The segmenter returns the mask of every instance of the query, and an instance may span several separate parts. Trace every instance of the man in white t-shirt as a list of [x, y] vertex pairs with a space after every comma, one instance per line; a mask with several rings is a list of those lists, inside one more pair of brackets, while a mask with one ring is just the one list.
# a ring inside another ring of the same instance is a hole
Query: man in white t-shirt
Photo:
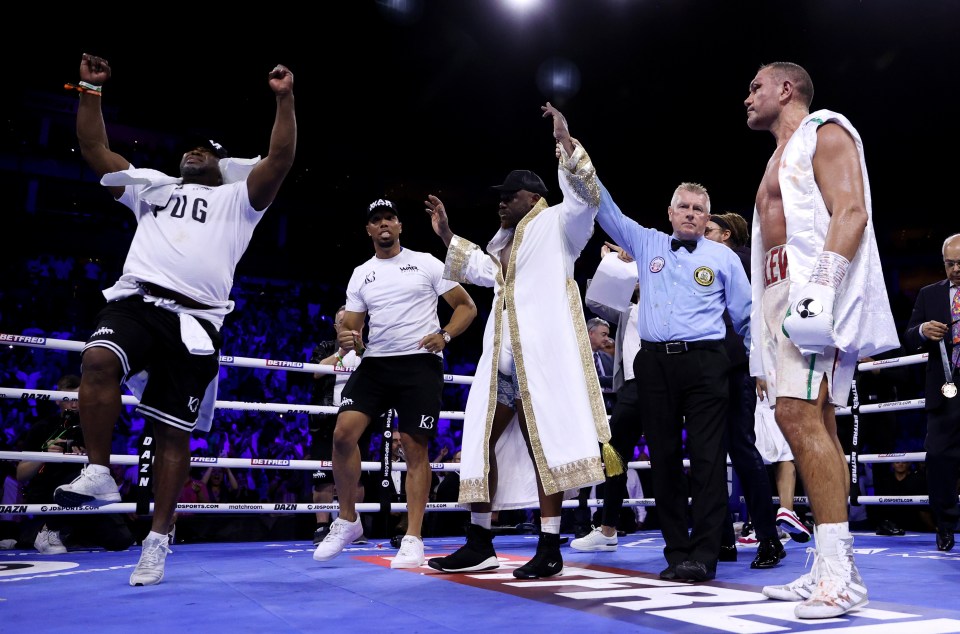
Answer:
[[133, 211], [138, 224], [119, 280], [103, 293], [108, 302], [97, 317], [96, 328], [83, 349], [79, 409], [89, 463], [73, 483], [56, 488], [53, 499], [62, 506], [103, 505], [121, 500], [109, 467], [112, 431], [122, 408], [120, 385], [124, 381], [140, 398], [137, 412], [152, 423], [154, 439], [154, 510], [151, 531], [144, 540], [141, 557], [130, 578], [130, 585], [155, 585], [162, 580], [175, 508], [189, 471], [191, 432], [210, 430], [219, 369], [220, 331], [225, 316], [235, 308], [229, 296], [236, 267], [266, 209], [271, 205], [294, 161], [297, 136], [292, 73], [280, 64], [268, 73], [269, 86], [276, 99], [276, 113], [267, 156], [261, 160], [227, 159], [221, 145], [212, 143], [192, 148], [181, 157], [179, 179], [154, 170], [134, 168], [127, 159], [111, 150], [101, 109], [101, 85], [110, 78], [111, 68], [105, 59], [84, 54], [80, 66], [80, 98], [77, 113], [77, 135], [82, 156], [115, 198]]
[[[421, 527], [432, 478], [427, 445], [436, 434], [444, 384], [442, 351], [453, 337], [463, 333], [476, 316], [477, 308], [469, 295], [459, 284], [443, 279], [444, 263], [429, 254], [402, 248], [399, 240], [402, 229], [394, 202], [379, 198], [366, 208], [366, 230], [373, 243], [376, 255], [354, 270], [347, 287], [346, 310], [338, 339], [342, 349], [364, 356], [343, 389], [335, 431], [332, 461], [340, 511], [324, 540], [319, 543], [313, 556], [316, 561], [326, 561], [338, 555], [344, 547], [362, 534], [362, 526], [355, 505], [356, 489], [362, 466], [357, 442], [372, 420], [391, 407], [397, 412], [399, 431], [407, 465], [406, 485], [408, 525], [398, 553], [391, 563], [392, 568], [418, 568], [424, 561]], [[442, 297], [453, 309], [449, 323], [441, 329], [437, 312], [438, 297]], [[368, 315], [369, 338], [365, 345], [360, 334]]]

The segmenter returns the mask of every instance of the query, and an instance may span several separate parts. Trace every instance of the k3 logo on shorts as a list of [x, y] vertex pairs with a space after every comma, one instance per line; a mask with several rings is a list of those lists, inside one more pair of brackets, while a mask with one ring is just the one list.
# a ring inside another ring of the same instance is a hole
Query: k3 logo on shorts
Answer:
[[661, 271], [665, 265], [665, 261], [663, 257], [657, 256], [650, 262], [649, 266], [649, 270], [653, 273], [657, 273]]
[[715, 273], [708, 267], [698, 267], [694, 273], [694, 279], [697, 284], [704, 287], [713, 285], [715, 278]]
[[435, 420], [433, 416], [421, 415], [421, 420], [418, 428], [425, 429], [433, 429]]
[[196, 397], [189, 397], [188, 402], [188, 408], [192, 413], [196, 413], [199, 407], [200, 403], [200, 399]]

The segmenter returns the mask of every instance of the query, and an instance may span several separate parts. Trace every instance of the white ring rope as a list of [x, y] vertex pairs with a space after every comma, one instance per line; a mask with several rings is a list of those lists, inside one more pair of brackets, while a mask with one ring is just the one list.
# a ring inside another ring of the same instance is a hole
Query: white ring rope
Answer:
[[[191, 460], [191, 467], [215, 466], [227, 468], [277, 469], [294, 470], [331, 470], [332, 461], [284, 459], [235, 458], [195, 456]], [[87, 456], [83, 454], [64, 454], [52, 452], [0, 451], [0, 460], [27, 461], [87, 464]], [[925, 462], [926, 452], [911, 452], [909, 453], [864, 454], [858, 455], [858, 460], [863, 463]], [[138, 465], [138, 455], [122, 455], [116, 454], [110, 456], [110, 463], [120, 465]], [[460, 463], [430, 463], [431, 471], [459, 471]], [[382, 467], [381, 462], [363, 461], [360, 469], [364, 471], [379, 471]], [[632, 461], [625, 464], [627, 468], [642, 469], [651, 469], [651, 461]], [[407, 462], [392, 462], [392, 469], [398, 471], [407, 471]], [[688, 458], [683, 461], [685, 467], [691, 466]]]
[[[335, 366], [284, 360], [252, 358], [235, 356], [221, 355], [219, 359], [220, 364], [229, 366], [310, 373], [333, 374], [348, 373], [352, 370], [336, 370]], [[4, 343], [14, 346], [41, 348], [56, 350], [78, 352], [82, 351], [85, 343], [76, 341], [39, 337], [35, 337], [0, 333], [0, 343]], [[445, 383], [462, 384], [472, 384], [473, 376], [444, 374]]]
[[[265, 503], [177, 503], [177, 511], [200, 513], [273, 513], [278, 512], [309, 513], [340, 510], [337, 503]], [[307, 460], [209, 457], [191, 457], [191, 466], [215, 466], [229, 468], [308, 470], [332, 470], [332, 461]], [[61, 507], [55, 504], [30, 504], [0, 505], [0, 512], [14, 514], [130, 513], [136, 510], [135, 503], [115, 503], [97, 507], [84, 506], [73, 508]], [[328, 374], [344, 373], [333, 366], [269, 359], [227, 356], [220, 356], [220, 363], [227, 366]], [[339, 407], [327, 406], [215, 401], [215, 408], [223, 409], [273, 412], [283, 414], [337, 414]], [[78, 352], [82, 351], [85, 342], [0, 333], [0, 342], [10, 345]], [[8, 399], [58, 401], [73, 401], [79, 399], [76, 392], [11, 388], [0, 387], [0, 398]], [[22, 452], [0, 451], [0, 460], [70, 463], [87, 463], [87, 455], [44, 452]], [[918, 462], [925, 460], [926, 452], [863, 454], [856, 456], [860, 463]], [[860, 363], [857, 370], [864, 371], [925, 363], [928, 355], [922, 354]], [[911, 399], [861, 406], [858, 411], [862, 414], [924, 408], [925, 399]], [[860, 504], [929, 505], [929, 496], [861, 496], [857, 497]], [[466, 508], [454, 502], [428, 502], [425, 509], [436, 511], [462, 511]], [[138, 465], [139, 455], [111, 455], [110, 464]], [[453, 384], [472, 384], [474, 377], [444, 374], [444, 381]], [[624, 499], [623, 506], [656, 506], [653, 498]], [[459, 471], [460, 463], [429, 463], [432, 471]], [[383, 509], [379, 503], [357, 503], [357, 512], [377, 512]], [[380, 462], [363, 461], [361, 471], [379, 471], [382, 467]], [[651, 461], [633, 461], [626, 464], [627, 468], [650, 469]], [[463, 420], [464, 412], [441, 412], [441, 418]], [[133, 396], [125, 395], [121, 397], [123, 405], [136, 405], [140, 402]], [[391, 512], [404, 512], [408, 506], [404, 503], [391, 503]], [[581, 504], [576, 500], [563, 501], [562, 508], [578, 508]], [[394, 462], [391, 469], [398, 471], [407, 471], [406, 462]], [[852, 407], [837, 407], [835, 415], [850, 415]], [[589, 507], [603, 506], [604, 500], [587, 500]], [[807, 504], [807, 497], [800, 496], [793, 498], [796, 504]], [[683, 460], [684, 467], [690, 467], [690, 460]], [[775, 495], [771, 502], [780, 503]]]
[[[275, 403], [257, 403], [233, 401], [218, 401], [214, 402], [217, 409], [223, 409], [273, 412], [283, 414], [336, 414], [339, 408], [335, 406], [325, 406]], [[60, 401], [64, 402], [78, 400], [78, 392], [72, 392], [0, 387], [0, 398], [26, 400], [33, 399], [47, 401]], [[439, 418], [463, 420], [464, 412], [452, 411], [442, 411]], [[121, 398], [123, 405], [136, 405], [140, 402], [133, 396], [124, 395]]]
[[[310, 513], [339, 511], [339, 503], [296, 503], [263, 502], [259, 503], [177, 503], [176, 511], [203, 514], [246, 513]], [[12, 515], [56, 515], [77, 514], [136, 513], [136, 503], [119, 502], [100, 506], [61, 507], [55, 504], [24, 504], [0, 505], [0, 512]], [[860, 505], [915, 505], [920, 506], [929, 504], [929, 496], [859, 496]], [[467, 508], [456, 502], [428, 502], [424, 509], [428, 511], [457, 511], [468, 512]], [[623, 500], [623, 507], [656, 507], [655, 498], [629, 498]], [[355, 511], [365, 513], [376, 513], [382, 510], [380, 503], [355, 503]], [[407, 503], [390, 503], [390, 513], [407, 512]], [[581, 507], [578, 500], [564, 500], [561, 508], [574, 509]], [[592, 508], [603, 507], [604, 499], [587, 499], [587, 506]], [[808, 497], [797, 496], [792, 499], [799, 505], [809, 505]], [[771, 502], [779, 504], [781, 498], [774, 496]], [[154, 504], [150, 503], [150, 514], [154, 509]], [[528, 508], [534, 509], [539, 508], [535, 505]]]

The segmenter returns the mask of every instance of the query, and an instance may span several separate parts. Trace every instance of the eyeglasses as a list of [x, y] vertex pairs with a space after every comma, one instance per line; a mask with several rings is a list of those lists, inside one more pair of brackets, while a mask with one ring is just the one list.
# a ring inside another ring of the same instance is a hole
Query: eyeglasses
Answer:
[[953, 260], [945, 259], [944, 262], [945, 268], [952, 268], [955, 266], [960, 266], [960, 260]]

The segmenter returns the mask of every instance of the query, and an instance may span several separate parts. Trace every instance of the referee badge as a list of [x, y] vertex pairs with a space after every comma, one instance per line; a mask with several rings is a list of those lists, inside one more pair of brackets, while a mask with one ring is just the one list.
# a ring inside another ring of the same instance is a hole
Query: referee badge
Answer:
[[650, 262], [649, 266], [649, 270], [653, 273], [657, 273], [661, 271], [665, 265], [665, 261], [663, 257], [657, 256]]
[[715, 274], [713, 270], [708, 267], [698, 267], [694, 273], [694, 279], [698, 285], [706, 287], [712, 285], [715, 280]]

